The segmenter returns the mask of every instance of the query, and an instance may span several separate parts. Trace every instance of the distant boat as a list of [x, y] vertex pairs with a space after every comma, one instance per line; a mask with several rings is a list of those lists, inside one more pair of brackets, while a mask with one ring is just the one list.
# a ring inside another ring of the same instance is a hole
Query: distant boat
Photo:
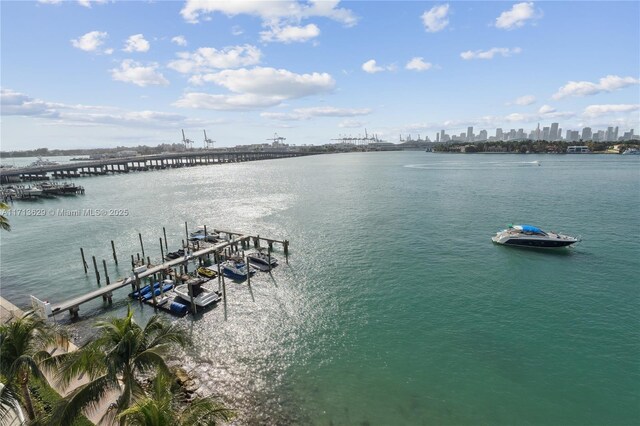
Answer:
[[29, 165], [28, 167], [42, 167], [49, 166], [58, 165], [59, 163], [48, 160], [42, 159], [42, 157], [37, 157], [37, 160]]
[[35, 187], [27, 187], [21, 189], [21, 192], [24, 197], [30, 197], [39, 196], [43, 195], [43, 190]]
[[624, 155], [640, 155], [640, 149], [634, 148], [628, 148], [621, 154]]
[[581, 240], [578, 238], [551, 231], [544, 231], [537, 227], [530, 225], [508, 225], [508, 228], [498, 232], [492, 237], [492, 241], [498, 244], [512, 246], [536, 248], [555, 248], [566, 247]]

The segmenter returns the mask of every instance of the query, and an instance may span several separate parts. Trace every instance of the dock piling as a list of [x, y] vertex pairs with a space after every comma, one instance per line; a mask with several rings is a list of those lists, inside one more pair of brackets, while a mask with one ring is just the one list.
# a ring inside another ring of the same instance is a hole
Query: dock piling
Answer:
[[224, 313], [225, 320], [226, 322], [228, 317], [227, 314], [227, 307], [226, 290], [226, 286], [224, 276], [222, 276], [222, 291], [223, 295]]
[[163, 241], [162, 238], [159, 238], [160, 243], [161, 257], [161, 262], [162, 264], [165, 260], [164, 255], [163, 245]]
[[140, 232], [139, 234], [139, 238], [141, 246], [142, 256], [143, 260], [145, 256], [145, 255], [143, 242], [142, 237]]
[[114, 247], [114, 242], [112, 239], [111, 242], [112, 252], [115, 264], [118, 265], [118, 260], [116, 254], [115, 245]]
[[164, 237], [165, 251], [166, 249], [168, 253], [168, 247], [167, 243], [166, 230], [164, 226], [163, 229], [163, 235]]
[[82, 258], [83, 266], [85, 274], [87, 273], [87, 263], [85, 259], [83, 248], [80, 248], [81, 256]]
[[95, 256], [92, 256], [92, 257], [94, 268], [95, 273], [98, 286], [100, 286], [100, 277], [96, 261]]
[[190, 298], [191, 308], [192, 315], [195, 316], [197, 313], [197, 309], [194, 301], [192, 285], [192, 281], [190, 280], [189, 279], [187, 283], [188, 287], [188, 290]]
[[106, 260], [103, 259], [102, 262], [103, 262], [104, 274], [105, 272], [106, 285], [110, 285], [110, 278], [109, 278], [107, 269]]

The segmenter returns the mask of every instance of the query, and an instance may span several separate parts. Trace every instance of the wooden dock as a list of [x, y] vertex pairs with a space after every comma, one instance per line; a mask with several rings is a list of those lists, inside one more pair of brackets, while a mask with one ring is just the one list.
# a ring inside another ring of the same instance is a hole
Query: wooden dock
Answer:
[[56, 304], [51, 304], [51, 316], [68, 310], [71, 316], [77, 316], [80, 305], [101, 297], [105, 300], [111, 300], [113, 290], [119, 289], [128, 285], [140, 285], [140, 280], [158, 273], [161, 273], [173, 267], [183, 265], [192, 260], [197, 259], [212, 253], [219, 252], [230, 246], [236, 246], [249, 240], [252, 236], [236, 234], [238, 237], [232, 239], [192, 253], [186, 252], [185, 256], [157, 265], [152, 265], [134, 276], [110, 284], [90, 292]]
[[[273, 250], [273, 243], [281, 244], [288, 264], [289, 246], [289, 241], [262, 237], [238, 232], [213, 229], [215, 233], [226, 234], [228, 240], [214, 244], [206, 243], [204, 248], [199, 248], [199, 243], [186, 243], [184, 256], [164, 262], [158, 265], [152, 265], [148, 257], [144, 263], [144, 248], [141, 234], [140, 239], [143, 255], [140, 262], [136, 263], [132, 254], [132, 276], [112, 283], [109, 282], [109, 277], [105, 276], [108, 284], [97, 289], [62, 302], [56, 303], [43, 302], [32, 296], [38, 303], [42, 304], [42, 312], [48, 316], [53, 316], [62, 312], [68, 311], [72, 317], [77, 317], [80, 306], [95, 299], [100, 298], [107, 302], [112, 302], [113, 291], [130, 285], [134, 289], [140, 288], [142, 279], [156, 275], [174, 275], [172, 268], [186, 266], [190, 261], [199, 260], [212, 254], [228, 256], [250, 247], [252, 242], [255, 248], [260, 249], [260, 241], [264, 241], [269, 246], [269, 251]], [[98, 271], [96, 257], [92, 258], [98, 284], [100, 284], [100, 277]], [[87, 274], [87, 264], [81, 247], [82, 262]], [[112, 241], [114, 259], [117, 263], [115, 248]], [[105, 261], [103, 261], [106, 276], [107, 268]], [[162, 238], [160, 238], [161, 248], [162, 250]], [[185, 232], [187, 226], [185, 222]]]
[[208, 150], [200, 150], [121, 158], [113, 158], [91, 161], [83, 161], [40, 167], [29, 167], [5, 169], [0, 170], [0, 183], [12, 183], [35, 180], [48, 180], [52, 178], [60, 178], [64, 179], [85, 176], [100, 175], [120, 173], [128, 173], [132, 171], [143, 171], [173, 168], [263, 160], [304, 156], [318, 154], [304, 151], [246, 151]]

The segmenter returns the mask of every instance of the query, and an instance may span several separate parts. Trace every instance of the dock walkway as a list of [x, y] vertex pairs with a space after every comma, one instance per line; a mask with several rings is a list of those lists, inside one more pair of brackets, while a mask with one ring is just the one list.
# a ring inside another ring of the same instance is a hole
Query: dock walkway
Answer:
[[127, 285], [132, 285], [144, 278], [171, 268], [185, 263], [193, 259], [199, 258], [211, 253], [222, 250], [227, 247], [249, 240], [251, 237], [247, 235], [240, 235], [239, 237], [191, 253], [185, 253], [185, 256], [158, 265], [152, 266], [141, 272], [134, 277], [129, 277], [105, 286], [90, 292], [73, 298], [51, 306], [51, 315], [68, 310], [73, 317], [77, 314], [80, 305], [100, 297], [111, 297], [112, 291], [123, 287]]

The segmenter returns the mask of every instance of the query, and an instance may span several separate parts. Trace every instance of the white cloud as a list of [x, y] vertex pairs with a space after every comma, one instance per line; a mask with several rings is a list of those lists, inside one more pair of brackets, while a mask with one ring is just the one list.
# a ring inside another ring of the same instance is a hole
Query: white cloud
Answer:
[[133, 127], [148, 126], [153, 128], [160, 126], [171, 128], [192, 123], [194, 120], [178, 114], [146, 110], [140, 111], [130, 111], [112, 107], [76, 104], [72, 105], [42, 101], [9, 89], [0, 89], [1, 112], [3, 116], [12, 115], [52, 120], [59, 124], [72, 125], [82, 124], [87, 125], [99, 125], [97, 124]]
[[599, 116], [617, 113], [625, 113], [632, 112], [640, 110], [640, 104], [606, 104], [604, 105], [590, 105], [586, 107], [584, 111], [584, 115], [590, 117], [597, 117]]
[[554, 108], [549, 105], [544, 105], [539, 108], [538, 113], [544, 115], [556, 112], [556, 109]]
[[343, 128], [362, 128], [365, 124], [364, 122], [355, 120], [344, 120], [338, 124], [338, 127]]
[[137, 34], [129, 37], [126, 41], [125, 46], [123, 50], [127, 52], [147, 52], [150, 47], [149, 41], [145, 40], [143, 34]]
[[47, 4], [59, 4], [63, 1], [61, 0], [38, 0], [38, 3]]
[[241, 35], [245, 32], [243, 30], [240, 26], [234, 25], [236, 26], [233, 26], [231, 31], [232, 35], [237, 36]]
[[633, 77], [621, 77], [613, 75], [609, 75], [602, 78], [596, 83], [585, 81], [570, 81], [559, 89], [551, 98], [558, 100], [570, 96], [579, 96], [577, 97], [592, 95], [604, 92], [610, 92], [632, 85], [640, 84], [640, 80]]
[[448, 16], [449, 8], [449, 4], [445, 4], [443, 5], [435, 6], [428, 11], [424, 12], [422, 18], [425, 28], [427, 32], [437, 32], [442, 30], [447, 27], [449, 23]]
[[252, 110], [260, 108], [274, 106], [282, 101], [275, 97], [260, 96], [251, 94], [233, 95], [224, 95], [195, 92], [191, 92], [185, 94], [172, 105], [181, 108], [205, 109], [216, 110], [232, 110], [236, 111], [243, 110]]
[[265, 112], [261, 113], [261, 116], [270, 119], [284, 121], [291, 121], [306, 120], [317, 117], [351, 117], [371, 114], [372, 110], [367, 108], [355, 109], [339, 108], [327, 106], [322, 107], [298, 108], [289, 113], [271, 112]]
[[525, 2], [516, 4], [509, 10], [501, 13], [499, 17], [496, 20], [495, 25], [497, 28], [510, 30], [512, 29], [521, 27], [525, 25], [526, 21], [542, 17], [542, 13], [535, 11], [533, 2]]
[[518, 47], [512, 48], [497, 48], [495, 47], [485, 51], [480, 50], [472, 51], [471, 50], [463, 52], [459, 55], [465, 60], [478, 59], [492, 59], [496, 55], [500, 55], [504, 57], [508, 57], [514, 54], [521, 53], [522, 49]]
[[83, 35], [76, 39], [72, 39], [71, 42], [74, 47], [84, 51], [91, 52], [97, 51], [100, 46], [104, 44], [104, 42], [108, 35], [107, 32], [92, 31]]
[[423, 58], [421, 57], [414, 57], [406, 64], [405, 68], [408, 70], [421, 71], [425, 71], [430, 69], [434, 66], [432, 64], [428, 62], [424, 62]]
[[314, 24], [309, 24], [303, 27], [301, 26], [287, 26], [283, 27], [277, 26], [272, 26], [269, 30], [261, 32], [261, 41], [266, 42], [280, 42], [284, 43], [301, 42], [305, 42], [318, 36], [319, 36], [320, 32], [319, 28]]
[[108, 2], [110, 0], [78, 0], [78, 4], [79, 4], [82, 6], [89, 8], [91, 8], [92, 3], [95, 4], [104, 4]]
[[395, 71], [397, 67], [395, 64], [392, 64], [384, 66], [379, 66], [374, 59], [372, 59], [362, 64], [361, 68], [364, 71], [371, 74], [384, 71]]
[[143, 87], [151, 85], [168, 85], [169, 82], [161, 73], [157, 72], [158, 65], [154, 63], [145, 66], [132, 60], [128, 59], [120, 63], [120, 68], [110, 70], [112, 75], [113, 80], [131, 83]]
[[524, 106], [530, 105], [536, 102], [536, 97], [532, 95], [526, 95], [517, 98], [511, 103], [512, 102], [507, 103], [507, 105], [511, 105], [512, 103], [517, 105]]
[[186, 52], [181, 52], [176, 55], [181, 58], [171, 62], [167, 66], [181, 73], [195, 73], [211, 71], [217, 69], [235, 68], [243, 66], [255, 65], [260, 63], [262, 52], [256, 46], [248, 45], [226, 47], [220, 50], [214, 48], [206, 47], [200, 48], [192, 53]]
[[335, 87], [335, 82], [331, 75], [326, 73], [297, 74], [287, 70], [261, 67], [256, 67], [252, 69], [229, 69], [214, 73], [200, 75], [192, 77], [191, 81], [198, 84], [212, 83], [225, 88], [233, 93], [228, 95], [200, 93], [195, 92], [186, 94], [173, 105], [180, 107], [229, 110], [253, 109], [277, 105], [286, 100], [300, 98], [331, 91]]
[[335, 82], [329, 74], [325, 73], [297, 74], [287, 70], [264, 67], [256, 67], [251, 69], [224, 70], [216, 73], [200, 76], [203, 82], [210, 82], [226, 88], [234, 93], [249, 93], [272, 96], [277, 96], [286, 99], [298, 98], [328, 91], [334, 88]]
[[43, 101], [29, 97], [30, 96], [8, 89], [0, 89], [0, 110], [3, 115], [34, 116], [57, 116], [51, 105]]
[[181, 35], [180, 35], [172, 38], [171, 41], [173, 43], [180, 46], [185, 46], [187, 45], [187, 41], [185, 37]]
[[260, 17], [264, 23], [273, 25], [282, 21], [293, 22], [299, 22], [303, 19], [315, 17], [326, 17], [351, 27], [357, 23], [357, 18], [349, 9], [338, 8], [339, 0], [314, 0], [304, 3], [293, 0], [265, 1], [243, 0], [211, 0], [207, 1], [197, 0], [187, 0], [180, 13], [186, 21], [193, 23], [198, 22], [200, 18], [217, 12], [224, 14], [230, 17], [242, 14], [246, 14]]

